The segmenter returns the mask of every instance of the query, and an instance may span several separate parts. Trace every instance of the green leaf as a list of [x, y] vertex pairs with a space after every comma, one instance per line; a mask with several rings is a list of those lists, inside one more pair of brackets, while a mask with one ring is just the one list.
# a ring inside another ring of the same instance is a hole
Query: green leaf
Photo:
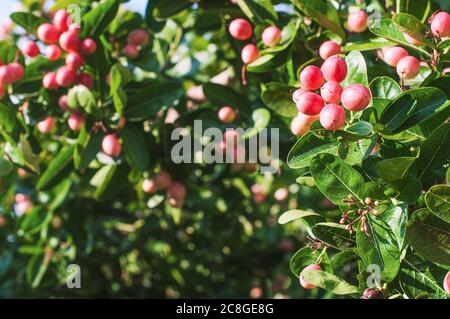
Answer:
[[301, 274], [305, 281], [312, 284], [324, 289], [334, 294], [339, 295], [357, 294], [359, 288], [350, 284], [338, 277], [334, 275], [327, 272], [315, 270], [308, 270], [306, 271], [302, 271]]
[[390, 194], [392, 199], [394, 199], [398, 202], [401, 202], [407, 204], [416, 202], [419, 198], [422, 193], [422, 185], [420, 181], [413, 177], [409, 177], [402, 180], [394, 182], [388, 184], [386, 188], [386, 194]]
[[122, 0], [105, 0], [98, 5], [83, 16], [82, 23], [81, 34], [82, 32], [82, 38], [95, 36], [98, 37], [107, 29], [109, 25], [114, 19], [118, 11], [121, 1]]
[[446, 266], [450, 266], [450, 224], [445, 222], [441, 219], [432, 213], [426, 208], [415, 211], [407, 225], [406, 235], [409, 243], [416, 252], [423, 257], [432, 262], [438, 263]]
[[47, 21], [43, 18], [27, 12], [15, 12], [10, 15], [11, 20], [23, 28], [29, 33], [32, 34], [36, 34], [37, 30], [39, 26]]
[[431, 8], [429, 0], [397, 0], [397, 12], [399, 13], [401, 12], [408, 13], [414, 16], [424, 22], [427, 18]]
[[390, 132], [397, 133], [401, 132], [419, 124], [434, 114], [439, 107], [447, 101], [447, 96], [440, 90], [435, 88], [428, 87], [424, 88], [420, 88], [407, 91], [400, 95], [387, 106], [381, 115], [380, 124], [384, 125]]
[[320, 216], [319, 214], [315, 213], [312, 211], [307, 211], [295, 209], [296, 210], [290, 210], [284, 213], [279, 217], [278, 222], [280, 224], [285, 224], [298, 219], [310, 216]]
[[420, 180], [427, 179], [431, 179], [435, 176], [432, 173], [433, 169], [442, 167], [450, 161], [450, 123], [445, 123], [435, 129], [427, 139], [421, 146], [419, 156], [417, 160], [418, 173], [418, 177]]
[[400, 85], [396, 81], [391, 78], [384, 76], [374, 78], [370, 84], [370, 88], [374, 99], [375, 98], [392, 99], [400, 95], [402, 91]]
[[17, 122], [16, 117], [11, 107], [2, 103], [0, 103], [0, 128], [8, 133], [12, 132]]
[[384, 222], [389, 225], [391, 229], [397, 240], [398, 246], [399, 251], [402, 251], [406, 237], [406, 224], [408, 216], [408, 206], [404, 204], [400, 205], [395, 205], [391, 204], [388, 208], [383, 214], [381, 218]]
[[339, 36], [343, 39], [345, 38], [345, 33], [341, 25], [338, 13], [336, 9], [333, 4], [326, 0], [317, 0], [313, 1], [307, 0], [291, 0], [292, 4], [305, 13], [305, 15], [309, 17], [325, 28], [331, 31]]
[[142, 132], [136, 125], [127, 123], [121, 131], [121, 135], [123, 139], [123, 144], [125, 157], [131, 166], [132, 167], [142, 171], [148, 168], [150, 163], [149, 150], [146, 143]]
[[376, 165], [376, 171], [379, 177], [388, 182], [392, 182], [399, 181], [403, 179], [407, 176], [410, 171], [411, 166], [415, 163], [416, 158], [410, 157], [400, 157], [396, 158], [388, 159], [380, 161]]
[[119, 191], [128, 184], [123, 181], [126, 181], [129, 169], [126, 165], [108, 165], [103, 167], [91, 178], [90, 184], [96, 188], [94, 195], [97, 200], [104, 201], [111, 199]]
[[263, 108], [258, 108], [253, 111], [252, 116], [253, 123], [253, 127], [242, 136], [242, 138], [246, 139], [256, 135], [257, 134], [263, 129], [267, 127], [268, 126], [270, 122], [271, 116], [270, 112], [267, 109]]
[[339, 224], [330, 222], [325, 222], [323, 223], [318, 223], [312, 228], [312, 232], [315, 236], [317, 238], [331, 246], [339, 250], [350, 250], [354, 248], [356, 243], [349, 232], [344, 225]]
[[100, 130], [89, 135], [89, 139], [85, 146], [81, 145], [77, 145], [75, 153], [78, 154], [74, 158], [75, 167], [78, 169], [87, 168], [92, 161], [96, 158], [96, 156], [100, 150], [103, 137], [103, 132]]
[[426, 194], [425, 199], [427, 206], [431, 212], [448, 223], [450, 223], [450, 185], [433, 185]]
[[352, 195], [358, 201], [362, 202], [363, 200], [360, 196], [361, 191], [364, 180], [360, 173], [340, 159], [330, 154], [321, 154], [314, 157], [311, 162], [311, 171], [318, 189], [332, 202], [337, 205], [341, 205], [343, 199], [347, 199], [348, 195]]
[[93, 95], [89, 89], [83, 85], [78, 85], [69, 90], [68, 95], [68, 105], [72, 108], [82, 107], [88, 114], [94, 114], [96, 107], [96, 101]]
[[173, 2], [175, 1], [169, 0], [158, 0], [155, 6], [154, 7], [154, 11], [153, 13], [156, 18], [161, 20], [165, 20], [187, 8], [192, 4], [189, 0], [180, 0]]
[[308, 167], [312, 158], [318, 154], [325, 153], [325, 152], [336, 155], [338, 154], [338, 149], [339, 143], [335, 141], [326, 141], [317, 137], [310, 132], [308, 132], [296, 142], [297, 143], [293, 146], [288, 155], [288, 164], [291, 168], [296, 169]]
[[245, 14], [252, 22], [256, 24], [261, 23], [265, 23], [268, 21], [277, 22], [278, 18], [277, 14], [270, 0], [237, 0], [236, 3]]
[[52, 214], [47, 210], [43, 209], [40, 207], [34, 207], [31, 211], [26, 214], [25, 215], [20, 224], [20, 229], [27, 234], [34, 234], [40, 231], [43, 226], [52, 218]]
[[282, 83], [271, 82], [266, 85], [265, 89], [262, 93], [261, 97], [266, 106], [278, 114], [285, 117], [294, 117], [298, 112], [298, 111], [292, 99], [292, 94], [296, 88]]
[[376, 265], [380, 267], [382, 281], [391, 282], [396, 276], [400, 267], [400, 251], [398, 245], [398, 240], [390, 226], [386, 222], [371, 215], [367, 215], [367, 223], [369, 231], [369, 235], [367, 235], [361, 231], [360, 227], [357, 228], [356, 238], [359, 254], [366, 266], [372, 265]]
[[47, 168], [41, 176], [38, 181], [36, 187], [37, 190], [44, 190], [49, 188], [53, 186], [55, 182], [57, 183], [61, 178], [66, 176], [70, 174], [72, 169], [73, 161], [73, 156], [75, 145], [68, 145], [61, 150], [52, 160], [49, 164]]
[[400, 30], [406, 33], [416, 39], [422, 42], [432, 48], [435, 47], [434, 43], [426, 35], [431, 33], [430, 28], [422, 23], [419, 19], [409, 14], [404, 13], [400, 13], [395, 15], [392, 19], [394, 23], [398, 26]]
[[361, 52], [357, 51], [351, 51], [347, 56], [345, 60], [347, 64], [348, 69], [347, 78], [342, 82], [342, 87], [346, 87], [352, 84], [361, 84], [367, 87], [369, 86], [369, 84], [367, 72], [367, 68], [365, 60]]
[[356, 43], [349, 42], [351, 43], [346, 43], [343, 48], [344, 52], [359, 51], [371, 51], [379, 49], [396, 45], [396, 42], [386, 41], [384, 39], [376, 38], [377, 39], [370, 40], [370, 42], [358, 43], [354, 42]]

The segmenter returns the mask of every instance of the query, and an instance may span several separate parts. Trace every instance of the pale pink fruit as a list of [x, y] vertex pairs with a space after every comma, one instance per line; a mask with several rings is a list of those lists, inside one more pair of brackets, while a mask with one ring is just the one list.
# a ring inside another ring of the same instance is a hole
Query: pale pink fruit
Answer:
[[443, 284], [444, 289], [449, 296], [450, 294], [450, 270], [446, 275], [444, 279]]
[[73, 131], [79, 131], [82, 127], [84, 125], [85, 119], [84, 115], [80, 113], [75, 112], [71, 114], [68, 119], [68, 124], [69, 128]]
[[307, 90], [316, 90], [320, 88], [324, 82], [324, 77], [322, 72], [321, 69], [316, 66], [314, 66], [310, 65], [310, 66], [305, 67], [300, 74], [300, 79], [302, 87], [303, 88]]
[[328, 104], [320, 111], [320, 123], [325, 129], [335, 131], [341, 128], [345, 125], [346, 119], [346, 115], [345, 111], [341, 105], [335, 104]]
[[256, 60], [260, 55], [260, 53], [256, 45], [252, 44], [248, 44], [244, 46], [241, 53], [241, 58], [244, 64], [249, 64]]
[[241, 18], [239, 18], [232, 21], [229, 26], [229, 32], [233, 38], [237, 39], [238, 40], [247, 40], [252, 36], [253, 32], [253, 28], [250, 23], [246, 20]]
[[281, 202], [285, 201], [288, 197], [289, 196], [289, 192], [287, 188], [280, 188], [276, 190], [274, 194], [274, 197], [276, 201]]
[[[303, 276], [300, 276], [300, 283], [304, 289], [312, 289], [316, 287], [316, 286], [306, 281]], [[315, 270], [320, 271], [323, 269], [317, 264], [313, 264], [304, 268], [302, 271], [306, 271]]]
[[330, 81], [332, 82], [327, 82], [322, 86], [321, 91], [321, 95], [325, 102], [328, 103], [337, 103], [340, 101], [342, 92], [343, 90], [341, 86], [338, 82], [336, 82]]
[[408, 54], [408, 53], [404, 48], [397, 46], [393, 47], [391, 47], [385, 50], [384, 53], [383, 58], [385, 62], [389, 65], [393, 67], [396, 67], [401, 59], [409, 55]]
[[15, 202], [18, 203], [28, 200], [30, 200], [30, 197], [27, 195], [23, 193], [16, 193], [15, 196]]
[[8, 65], [7, 64], [7, 69], [10, 75], [12, 82], [14, 82], [18, 81], [22, 79], [25, 73], [25, 71], [23, 67], [20, 63], [14, 62]]
[[122, 146], [116, 134], [108, 134], [103, 138], [102, 143], [102, 149], [105, 154], [112, 157], [117, 157], [121, 154], [122, 150]]
[[68, 104], [68, 97], [67, 95], [63, 95], [59, 98], [58, 103], [59, 107], [64, 111], [69, 111], [70, 109], [69, 105]]
[[71, 18], [69, 13], [65, 10], [59, 10], [54, 14], [53, 19], [53, 23], [55, 26], [60, 32], [64, 32], [68, 30]]
[[411, 79], [415, 77], [419, 74], [420, 70], [420, 61], [416, 58], [412, 56], [408, 56], [403, 58], [398, 62], [397, 67], [397, 72], [400, 77], [404, 79]]
[[45, 49], [45, 54], [48, 60], [49, 59], [51, 61], [55, 61], [59, 59], [61, 56], [62, 52], [58, 45], [54, 44], [50, 45]]
[[145, 179], [142, 184], [142, 188], [143, 192], [148, 193], [153, 193], [157, 191], [157, 187], [156, 183], [154, 179]]
[[274, 26], [270, 26], [266, 28], [265, 28], [263, 32], [262, 33], [262, 41], [265, 45], [270, 47], [275, 46], [281, 41], [281, 31], [278, 27]]
[[133, 44], [127, 44], [122, 50], [122, 54], [131, 59], [135, 59], [138, 58], [139, 54], [139, 50], [137, 46]]
[[56, 74], [56, 81], [59, 86], [64, 87], [68, 87], [72, 85], [75, 81], [77, 76], [76, 71], [71, 68], [66, 66], [61, 66], [58, 70]]
[[339, 44], [334, 41], [329, 40], [322, 43], [322, 44], [319, 49], [319, 53], [322, 59], [324, 60], [328, 59], [328, 58], [342, 53], [342, 48]]
[[433, 15], [431, 25], [431, 29], [433, 33], [436, 37], [442, 38], [449, 37], [450, 35], [450, 14], [446, 12], [440, 12], [438, 13]]
[[16, 214], [18, 214], [20, 216], [29, 212], [33, 209], [33, 204], [31, 200], [26, 200], [19, 203], [15, 204], [14, 209], [15, 207]]
[[38, 46], [35, 42], [31, 41], [29, 41], [25, 43], [22, 48], [22, 52], [25, 56], [30, 57], [35, 57], [39, 55], [40, 54], [40, 50]]
[[58, 89], [59, 86], [56, 80], [57, 73], [55, 72], [50, 72], [46, 74], [45, 74], [43, 78], [43, 87], [50, 90], [54, 90]]
[[340, 83], [340, 82], [344, 81], [347, 75], [347, 65], [344, 59], [341, 58], [336, 56], [334, 56], [329, 58], [322, 64], [321, 70], [326, 81], [332, 81]]
[[82, 54], [85, 56], [91, 55], [95, 53], [97, 49], [97, 47], [96, 43], [93, 39], [89, 38], [85, 38], [81, 43], [80, 48], [81, 55]]
[[353, 12], [349, 14], [347, 24], [348, 22], [348, 27], [349, 31], [353, 32], [358, 33], [364, 32], [367, 29], [368, 25], [368, 15], [365, 11], [361, 10], [358, 11], [354, 12]]
[[292, 95], [292, 99], [295, 104], [297, 104], [300, 97], [303, 93], [308, 92], [307, 90], [300, 88], [294, 91]]
[[58, 29], [53, 25], [49, 23], [45, 23], [41, 25], [40, 25], [37, 30], [37, 35], [39, 39], [43, 42], [47, 44], [52, 44], [57, 43], [60, 36], [60, 33]]
[[350, 111], [355, 112], [360, 111], [366, 108], [370, 104], [371, 100], [371, 91], [364, 86], [360, 84], [355, 84], [347, 87], [343, 90], [341, 97], [342, 105]]
[[60, 37], [59, 38], [59, 42], [60, 46], [64, 51], [69, 52], [78, 52], [80, 47], [80, 40], [75, 32], [67, 31], [63, 33], [62, 33]]
[[292, 133], [297, 136], [302, 136], [308, 132], [313, 122], [314, 122], [319, 119], [319, 115], [310, 116], [299, 112], [298, 115], [293, 118], [291, 122], [290, 128]]
[[297, 104], [296, 105], [299, 111], [304, 114], [312, 116], [314, 115], [318, 115], [324, 106], [324, 102], [323, 98], [319, 95], [315, 93], [310, 92], [306, 92], [300, 96]]
[[164, 189], [168, 188], [171, 184], [172, 183], [172, 179], [170, 175], [167, 171], [162, 170], [162, 171], [155, 176], [155, 181], [158, 188], [159, 189]]
[[37, 123], [37, 127], [40, 133], [44, 134], [48, 134], [50, 133], [54, 130], [56, 126], [56, 122], [54, 118], [55, 117], [49, 116], [43, 120]]
[[128, 43], [133, 44], [136, 46], [138, 46], [143, 47], [147, 45], [149, 41], [149, 36], [148, 32], [144, 29], [135, 29], [129, 34], [127, 39]]
[[71, 52], [66, 55], [65, 62], [66, 66], [74, 70], [78, 70], [84, 64], [84, 60], [82, 56], [79, 54], [75, 52]]
[[223, 106], [225, 107], [220, 108], [218, 114], [219, 120], [223, 123], [230, 123], [234, 121], [236, 117], [236, 113], [234, 109], [232, 107], [228, 106]]

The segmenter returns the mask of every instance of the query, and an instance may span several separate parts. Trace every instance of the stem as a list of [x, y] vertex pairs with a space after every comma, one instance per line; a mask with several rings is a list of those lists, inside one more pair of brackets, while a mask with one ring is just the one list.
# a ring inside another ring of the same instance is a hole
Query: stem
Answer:
[[316, 261], [316, 264], [320, 264], [322, 261], [323, 257], [326, 252], [328, 247], [326, 246], [325, 246], [322, 251], [318, 257]]

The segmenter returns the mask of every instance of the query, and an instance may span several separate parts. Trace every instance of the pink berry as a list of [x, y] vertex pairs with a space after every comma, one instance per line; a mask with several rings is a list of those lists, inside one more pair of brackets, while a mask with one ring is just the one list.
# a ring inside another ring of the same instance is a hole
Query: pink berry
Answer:
[[73, 32], [67, 31], [63, 33], [62, 33], [60, 37], [59, 38], [59, 42], [60, 46], [64, 51], [69, 52], [78, 52], [78, 51], [80, 47], [80, 39], [79, 39], [77, 34]]
[[321, 95], [325, 102], [328, 103], [337, 103], [340, 101], [342, 92], [343, 90], [341, 86], [338, 82], [336, 82], [330, 81], [332, 82], [327, 82], [322, 86], [321, 91]]
[[233, 130], [226, 130], [224, 133], [223, 137], [223, 141], [226, 143], [234, 143], [234, 145], [238, 145], [237, 144], [240, 138], [240, 136], [237, 131]]
[[438, 13], [433, 15], [431, 25], [431, 29], [433, 33], [436, 37], [442, 38], [449, 37], [450, 35], [450, 14], [446, 12], [440, 12]]
[[357, 33], [361, 33], [365, 31], [367, 29], [368, 23], [368, 15], [365, 11], [361, 10], [355, 12], [353, 12], [349, 14], [348, 19], [348, 27], [349, 31]]
[[320, 46], [319, 51], [319, 53], [322, 59], [325, 60], [332, 56], [337, 55], [342, 53], [342, 49], [340, 45], [337, 43], [333, 41], [329, 40], [330, 41], [326, 41]]
[[241, 53], [241, 58], [244, 64], [249, 64], [256, 60], [260, 55], [260, 53], [256, 45], [252, 44], [248, 44], [244, 46]]
[[[316, 287], [316, 286], [306, 281], [303, 276], [300, 276], [300, 283], [304, 289], [312, 289]], [[302, 271], [306, 271], [315, 270], [321, 271], [323, 269], [317, 264], [313, 264], [304, 268]]]
[[127, 39], [128, 43], [133, 44], [136, 46], [138, 46], [143, 47], [147, 45], [149, 41], [149, 35], [147, 31], [143, 29], [135, 29], [129, 34]]
[[64, 87], [68, 87], [72, 85], [75, 81], [77, 76], [76, 71], [66, 66], [61, 66], [58, 70], [56, 74], [56, 81], [59, 86]]
[[54, 90], [58, 89], [59, 86], [56, 80], [56, 77], [57, 73], [55, 72], [50, 72], [46, 74], [45, 74], [43, 78], [43, 87], [50, 90]]
[[289, 192], [287, 188], [280, 188], [276, 190], [274, 194], [274, 197], [276, 201], [281, 202], [285, 201], [288, 197], [289, 196]]
[[91, 55], [95, 53], [97, 49], [97, 47], [96, 43], [93, 39], [87, 38], [81, 42], [80, 48], [81, 54], [83, 54], [85, 56]]
[[46, 57], [51, 61], [55, 61], [58, 60], [61, 56], [62, 52], [58, 45], [54, 44], [50, 45], [46, 48], [45, 53]]
[[52, 44], [57, 43], [60, 36], [60, 33], [58, 29], [53, 25], [49, 23], [45, 23], [41, 25], [40, 25], [37, 30], [37, 35], [39, 39], [45, 43], [50, 44]]
[[82, 85], [83, 85], [89, 89], [91, 89], [92, 90], [94, 86], [94, 80], [90, 74], [86, 73], [81, 73], [77, 76], [76, 81], [76, 83]]
[[16, 214], [21, 215], [25, 214], [29, 212], [33, 209], [33, 204], [31, 200], [26, 200], [19, 203], [18, 203], [14, 206], [16, 213]]
[[265, 45], [270, 47], [275, 46], [281, 41], [281, 31], [278, 27], [274, 26], [270, 26], [266, 28], [265, 28], [263, 32], [262, 33], [262, 41]]
[[30, 57], [35, 57], [39, 55], [40, 54], [40, 50], [38, 46], [35, 42], [31, 41], [29, 41], [25, 43], [22, 48], [22, 52], [25, 56]]
[[218, 113], [219, 120], [223, 123], [230, 123], [234, 121], [236, 117], [236, 114], [233, 108], [229, 106], [225, 106], [221, 108], [220, 109]]
[[71, 23], [69, 26], [68, 32], [73, 34], [77, 36], [78, 36], [81, 30], [81, 26], [75, 23]]
[[339, 129], [345, 125], [346, 119], [346, 114], [344, 109], [340, 105], [336, 104], [327, 104], [320, 113], [320, 123], [325, 129], [334, 131]]
[[411, 36], [407, 33], [403, 33], [404, 36], [407, 42], [413, 45], [418, 46], [424, 45], [425, 44], [421, 41], [417, 39], [412, 36]]
[[324, 77], [322, 72], [320, 68], [311, 65], [303, 69], [300, 75], [300, 79], [302, 87], [303, 88], [307, 90], [316, 90], [320, 88], [324, 82]]
[[21, 193], [16, 193], [15, 196], [15, 202], [18, 203], [28, 200], [30, 200], [30, 197], [28, 195]]
[[314, 122], [319, 119], [318, 115], [311, 116], [303, 114], [304, 113], [299, 112], [297, 116], [296, 116], [292, 119], [290, 127], [292, 134], [296, 135], [297, 136], [302, 136], [308, 132], [313, 122]]
[[347, 66], [345, 60], [339, 57], [334, 56], [329, 58], [322, 64], [321, 70], [326, 81], [332, 81], [340, 83], [345, 80], [348, 71]]
[[300, 88], [298, 89], [297, 89], [293, 92], [292, 97], [293, 102], [296, 104], [298, 103], [299, 98], [303, 93], [308, 92], [307, 90]]
[[167, 171], [162, 170], [161, 172], [156, 175], [155, 180], [158, 189], [164, 189], [168, 188], [171, 184], [172, 183], [172, 179], [170, 175]]
[[450, 270], [446, 275], [444, 279], [443, 284], [444, 289], [449, 296], [450, 294]]
[[12, 83], [13, 82], [13, 78], [8, 69], [8, 67], [7, 65], [3, 65], [1, 66], [0, 67], [0, 86], [4, 87], [4, 86]]
[[54, 118], [52, 116], [48, 116], [48, 117], [41, 121], [37, 123], [37, 127], [39, 131], [43, 134], [48, 134], [52, 132], [54, 130], [56, 126], [56, 122]]
[[233, 38], [237, 39], [238, 40], [247, 40], [252, 36], [253, 32], [253, 28], [250, 23], [246, 20], [241, 18], [239, 18], [232, 21], [229, 26], [229, 32]]
[[389, 65], [393, 67], [396, 67], [399, 61], [403, 58], [409, 55], [408, 54], [408, 53], [404, 48], [397, 46], [393, 47], [391, 47], [385, 50], [384, 53], [383, 57], [385, 62]]
[[122, 50], [122, 54], [131, 59], [135, 59], [138, 58], [139, 54], [139, 50], [137, 46], [133, 44], [127, 44]]
[[84, 60], [82, 56], [79, 54], [75, 52], [71, 52], [66, 55], [65, 62], [66, 66], [74, 70], [78, 70], [84, 64]]
[[68, 30], [70, 21], [71, 19], [70, 14], [65, 10], [59, 10], [54, 14], [53, 19], [53, 23], [57, 29], [61, 32], [64, 32]]
[[67, 95], [63, 95], [59, 98], [58, 103], [59, 107], [64, 111], [69, 111], [70, 109], [69, 105], [68, 104], [68, 97]]
[[183, 204], [186, 194], [186, 187], [181, 183], [177, 182], [173, 182], [169, 187], [167, 191], [167, 195], [169, 202], [170, 205], [174, 207], [181, 207]]
[[155, 183], [154, 179], [145, 179], [142, 184], [142, 188], [145, 193], [153, 193], [157, 191], [156, 181]]
[[398, 62], [397, 67], [397, 72], [400, 77], [404, 79], [411, 79], [415, 77], [419, 74], [420, 70], [420, 61], [414, 57], [412, 56], [408, 56], [403, 58]]
[[71, 114], [68, 119], [68, 124], [69, 128], [73, 131], [79, 131], [82, 127], [84, 124], [85, 120], [84, 115], [80, 113], [75, 112]]
[[323, 98], [319, 95], [315, 93], [310, 92], [306, 92], [300, 96], [297, 104], [296, 105], [299, 111], [304, 114], [312, 116], [314, 115], [318, 115], [324, 106], [324, 102]]
[[121, 154], [122, 150], [122, 146], [119, 140], [116, 135], [117, 134], [108, 134], [103, 138], [102, 143], [102, 149], [105, 154], [112, 157], [117, 157]]
[[371, 94], [369, 90], [364, 86], [360, 84], [356, 84], [346, 87], [343, 91], [341, 97], [342, 105], [350, 111], [355, 112], [360, 111], [366, 108], [370, 104], [371, 98]]
[[14, 82], [18, 81], [24, 77], [25, 71], [22, 65], [16, 62], [15, 62], [8, 65], [7, 64], [7, 69], [10, 75], [12, 82]]

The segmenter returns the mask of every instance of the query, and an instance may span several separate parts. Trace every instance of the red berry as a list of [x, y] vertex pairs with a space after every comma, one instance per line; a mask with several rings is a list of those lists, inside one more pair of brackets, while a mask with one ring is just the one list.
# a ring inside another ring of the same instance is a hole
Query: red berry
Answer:
[[239, 18], [232, 21], [229, 26], [229, 32], [233, 38], [237, 39], [238, 40], [247, 40], [252, 36], [253, 32], [253, 28], [250, 23], [246, 20], [241, 18]]
[[78, 70], [84, 64], [84, 60], [82, 56], [80, 54], [73, 52], [71, 52], [66, 55], [65, 62], [66, 66], [74, 70]]
[[136, 46], [138, 46], [143, 47], [147, 45], [149, 41], [149, 35], [147, 31], [143, 29], [135, 29], [129, 34], [127, 39], [128, 43], [133, 44]]
[[265, 45], [270, 47], [275, 46], [281, 41], [281, 31], [278, 27], [274, 26], [270, 26], [266, 28], [265, 28], [263, 32], [262, 33], [262, 41]]
[[76, 71], [66, 66], [63, 66], [58, 69], [56, 76], [56, 81], [60, 87], [68, 87], [72, 85], [75, 81], [77, 76]]
[[68, 30], [71, 19], [70, 14], [65, 10], [58, 10], [54, 15], [53, 19], [53, 23], [55, 26], [60, 32], [64, 32]]
[[67, 52], [78, 52], [78, 51], [80, 47], [80, 40], [75, 32], [67, 31], [63, 33], [62, 33], [60, 37], [59, 38], [59, 43], [62, 49]]
[[153, 193], [157, 191], [156, 181], [155, 183], [154, 179], [145, 179], [142, 184], [142, 188], [145, 193]]
[[360, 84], [356, 84], [346, 87], [343, 91], [341, 97], [342, 105], [350, 111], [355, 112], [360, 111], [366, 108], [370, 104], [371, 98], [371, 94], [369, 90], [364, 86]]
[[241, 53], [241, 58], [244, 64], [249, 64], [256, 60], [260, 55], [260, 53], [256, 45], [252, 44], [248, 44], [244, 46]]
[[90, 74], [86, 73], [82, 73], [78, 75], [76, 81], [77, 84], [83, 85], [89, 89], [93, 89], [94, 85], [94, 80]]
[[364, 32], [367, 28], [368, 24], [368, 15], [365, 11], [361, 10], [358, 11], [354, 12], [353, 12], [349, 14], [347, 24], [348, 22], [348, 27], [349, 31], [353, 32], [358, 33]]
[[135, 59], [138, 58], [139, 54], [139, 50], [137, 46], [133, 44], [127, 44], [122, 50], [122, 54], [131, 59]]
[[308, 92], [307, 90], [300, 88], [296, 90], [295, 90], [292, 95], [292, 99], [295, 104], [297, 104], [299, 99], [299, 98], [303, 93]]
[[85, 55], [86, 56], [94, 54], [96, 52], [97, 48], [96, 42], [93, 39], [87, 38], [81, 42], [80, 48], [81, 54]]
[[343, 90], [341, 86], [338, 82], [336, 82], [330, 81], [332, 82], [327, 82], [322, 86], [321, 91], [321, 95], [325, 102], [328, 103], [337, 103], [340, 101], [342, 92]]
[[69, 105], [68, 104], [68, 97], [67, 95], [63, 95], [59, 98], [58, 103], [59, 107], [64, 111], [69, 111], [70, 109]]
[[347, 65], [345, 61], [345, 60], [339, 57], [334, 56], [329, 58], [322, 64], [321, 70], [326, 81], [332, 81], [340, 83], [340, 82], [344, 81], [347, 75], [347, 70], [348, 72]]
[[186, 187], [181, 183], [177, 182], [173, 182], [169, 187], [167, 191], [167, 195], [169, 202], [170, 205], [174, 207], [181, 207], [183, 204], [186, 194]]
[[446, 275], [444, 279], [443, 284], [444, 289], [449, 296], [450, 294], [450, 270]]
[[50, 45], [46, 48], [45, 53], [46, 57], [51, 61], [55, 61], [59, 59], [61, 56], [62, 52], [58, 45], [54, 44], [51, 45]]
[[431, 24], [431, 29], [433, 33], [436, 37], [442, 38], [449, 37], [450, 35], [450, 14], [446, 12], [439, 12], [433, 16]]
[[316, 90], [320, 88], [324, 82], [324, 77], [320, 68], [310, 65], [312, 66], [308, 66], [303, 69], [300, 75], [300, 79], [302, 87], [303, 88], [307, 90]]
[[403, 33], [404, 37], [405, 37], [406, 41], [413, 45], [418, 46], [424, 45], [425, 44], [421, 41], [417, 39], [412, 36], [411, 36], [407, 33]]
[[299, 111], [304, 114], [312, 116], [314, 115], [318, 115], [324, 106], [324, 101], [321, 96], [315, 93], [309, 92], [305, 92], [300, 96], [297, 104], [296, 105]]
[[397, 67], [397, 72], [400, 77], [404, 79], [410, 79], [415, 77], [419, 74], [420, 70], [420, 64], [419, 60], [414, 57], [410, 56], [408, 56], [403, 58], [398, 62]]
[[121, 154], [122, 150], [122, 146], [116, 135], [117, 134], [109, 134], [104, 137], [102, 141], [102, 148], [103, 152], [109, 156], [113, 157], [117, 157]]
[[40, 25], [37, 30], [37, 35], [39, 39], [45, 43], [50, 44], [52, 44], [57, 43], [60, 36], [60, 33], [58, 29], [53, 25], [49, 23], [45, 23], [41, 25]]
[[35, 57], [39, 55], [40, 54], [40, 50], [38, 46], [35, 42], [31, 41], [29, 41], [25, 43], [22, 48], [22, 53], [26, 56], [31, 57]]
[[79, 131], [82, 127], [84, 124], [85, 119], [83, 114], [75, 112], [71, 114], [68, 119], [68, 124], [69, 128], [73, 131]]
[[320, 46], [319, 53], [322, 59], [325, 60], [332, 56], [337, 55], [342, 53], [342, 49], [340, 45], [337, 43], [333, 41], [329, 40], [330, 41], [326, 41]]
[[10, 75], [12, 82], [14, 82], [18, 81], [24, 77], [25, 71], [22, 65], [16, 62], [15, 62], [8, 65], [7, 64], [7, 69]]
[[346, 119], [346, 114], [344, 109], [340, 105], [336, 104], [327, 104], [320, 113], [320, 123], [325, 129], [334, 131], [339, 129], [345, 125]]
[[155, 176], [155, 181], [158, 188], [159, 189], [165, 189], [169, 187], [171, 185], [172, 181], [171, 177], [169, 173], [163, 170]]
[[37, 127], [39, 131], [43, 134], [48, 134], [52, 132], [54, 130], [56, 126], [56, 122], [54, 118], [52, 116], [48, 116], [48, 117], [41, 121], [37, 123]]
[[225, 106], [221, 108], [220, 109], [218, 113], [219, 120], [223, 123], [230, 123], [234, 121], [236, 117], [236, 114], [233, 108], [229, 106]]
[[319, 115], [310, 116], [299, 112], [297, 116], [296, 116], [292, 119], [290, 127], [292, 134], [296, 135], [297, 136], [302, 136], [307, 133], [311, 126], [313, 122], [314, 122], [319, 119]]
[[361, 298], [362, 299], [384, 299], [382, 292], [376, 289], [366, 288], [368, 289], [365, 289]]
[[46, 74], [45, 74], [43, 78], [43, 87], [50, 90], [54, 90], [58, 89], [59, 86], [56, 80], [56, 77], [57, 73], [55, 72], [50, 72]]
[[[315, 285], [309, 283], [305, 280], [303, 276], [300, 276], [300, 283], [304, 289], [312, 289], [316, 287]], [[317, 264], [313, 264], [304, 268], [302, 271], [306, 271], [315, 270], [321, 271], [323, 269]]]
[[408, 53], [404, 48], [396, 46], [397, 47], [391, 47], [385, 50], [384, 53], [383, 57], [385, 62], [389, 65], [393, 67], [396, 67], [399, 61], [403, 58], [409, 55], [408, 54]]

